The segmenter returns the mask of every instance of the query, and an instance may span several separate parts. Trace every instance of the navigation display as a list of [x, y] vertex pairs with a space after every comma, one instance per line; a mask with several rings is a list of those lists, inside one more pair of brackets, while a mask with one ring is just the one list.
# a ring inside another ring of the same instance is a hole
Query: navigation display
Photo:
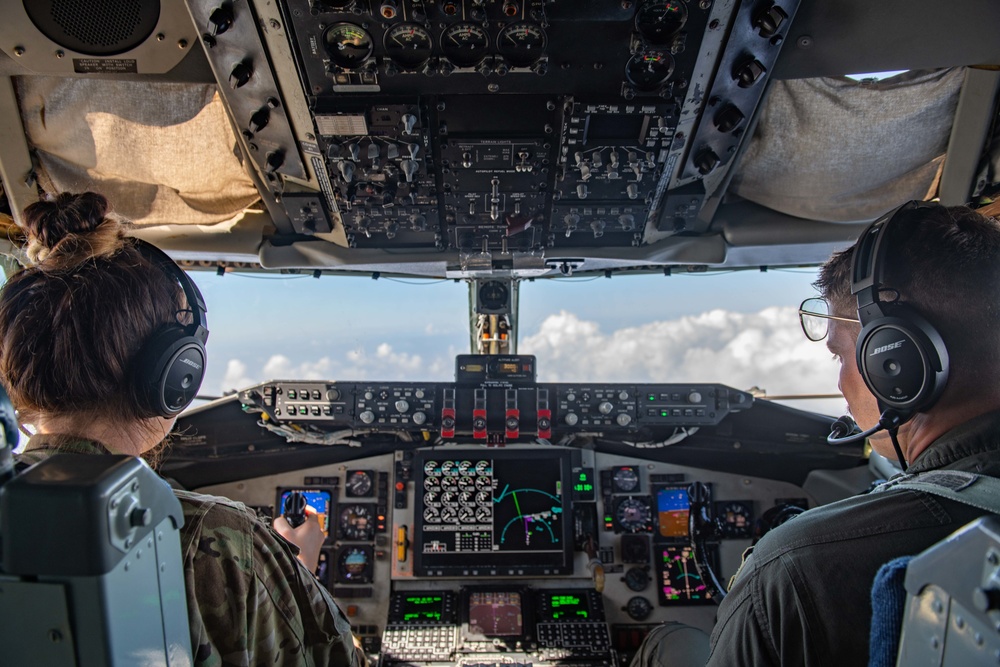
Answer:
[[570, 452], [562, 450], [538, 451], [443, 450], [418, 452], [415, 457], [416, 487], [415, 573], [419, 576], [482, 576], [572, 573], [571, 521], [565, 516], [569, 501]]
[[[659, 580], [658, 592], [660, 605], [688, 605], [713, 603], [713, 596], [706, 585], [696, 564], [692, 548], [687, 545], [656, 545], [656, 567]], [[714, 546], [708, 546], [708, 557], [714, 561], [718, 557]]]
[[522, 600], [520, 592], [492, 591], [474, 591], [469, 594], [468, 608], [469, 612], [468, 632], [471, 636], [479, 635], [485, 637], [517, 637], [523, 634], [523, 623]]

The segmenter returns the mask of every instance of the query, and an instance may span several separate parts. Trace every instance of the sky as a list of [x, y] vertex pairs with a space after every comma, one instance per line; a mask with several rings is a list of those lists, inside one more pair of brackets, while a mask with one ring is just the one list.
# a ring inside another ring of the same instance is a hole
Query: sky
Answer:
[[[738, 389], [761, 388], [769, 395], [836, 394], [837, 366], [823, 344], [807, 341], [799, 327], [796, 306], [814, 293], [815, 269], [777, 270], [720, 273], [570, 278], [521, 282], [518, 354], [536, 354], [539, 382], [719, 382]], [[209, 310], [208, 370], [201, 394], [218, 396], [271, 379], [449, 381], [454, 378], [454, 356], [469, 352], [468, 287], [465, 282], [359, 277], [267, 276], [194, 272], [193, 276], [205, 294]], [[785, 402], [793, 407], [834, 415], [842, 414], [847, 404], [839, 398]]]

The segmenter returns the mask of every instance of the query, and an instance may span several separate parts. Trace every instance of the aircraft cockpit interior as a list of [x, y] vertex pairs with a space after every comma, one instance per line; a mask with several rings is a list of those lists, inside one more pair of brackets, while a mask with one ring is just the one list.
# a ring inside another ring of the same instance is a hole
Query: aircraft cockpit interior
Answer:
[[[616, 667], [627, 664], [650, 629], [670, 620], [712, 631], [719, 600], [755, 538], [807, 509], [862, 492], [896, 469], [862, 442], [832, 448], [826, 441], [837, 416], [790, 407], [711, 378], [678, 382], [665, 367], [655, 381], [549, 380], [546, 357], [520, 351], [520, 303], [538, 283], [571, 276], [615, 279], [818, 266], [886, 211], [912, 198], [952, 204], [989, 200], [1000, 190], [1000, 3], [984, 0], [884, 2], [797, 0], [105, 0], [0, 0], [0, 249], [8, 273], [22, 265], [21, 210], [47, 193], [92, 190], [106, 195], [140, 238], [160, 248], [199, 281], [223, 274], [312, 276], [330, 291], [314, 308], [336, 310], [339, 285], [352, 278], [436, 279], [468, 285], [467, 343], [441, 378], [273, 377], [183, 412], [158, 472], [180, 488], [234, 499], [265, 517], [302, 521], [307, 506], [318, 511], [325, 536], [317, 577], [344, 609], [373, 664]], [[282, 305], [246, 317], [282, 319]], [[632, 293], [629, 309], [659, 295]], [[588, 369], [585, 349], [572, 363]]]

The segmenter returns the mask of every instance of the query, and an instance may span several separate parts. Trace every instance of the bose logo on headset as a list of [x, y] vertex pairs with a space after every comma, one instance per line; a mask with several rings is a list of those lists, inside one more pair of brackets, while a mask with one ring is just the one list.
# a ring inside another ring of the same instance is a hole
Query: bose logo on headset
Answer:
[[904, 344], [905, 340], [900, 340], [893, 343], [879, 347], [875, 348], [868, 356], [874, 356], [887, 351], [899, 348]]

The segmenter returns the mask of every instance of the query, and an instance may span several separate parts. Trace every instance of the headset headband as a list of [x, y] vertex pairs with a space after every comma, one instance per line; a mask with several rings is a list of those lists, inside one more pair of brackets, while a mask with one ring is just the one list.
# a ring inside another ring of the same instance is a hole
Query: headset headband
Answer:
[[179, 283], [185, 295], [192, 317], [192, 323], [184, 326], [185, 332], [199, 340], [202, 344], [206, 343], [209, 332], [207, 326], [207, 308], [204, 298], [196, 284], [176, 262], [156, 246], [140, 239], [135, 238], [137, 250], [150, 261], [156, 264]]

